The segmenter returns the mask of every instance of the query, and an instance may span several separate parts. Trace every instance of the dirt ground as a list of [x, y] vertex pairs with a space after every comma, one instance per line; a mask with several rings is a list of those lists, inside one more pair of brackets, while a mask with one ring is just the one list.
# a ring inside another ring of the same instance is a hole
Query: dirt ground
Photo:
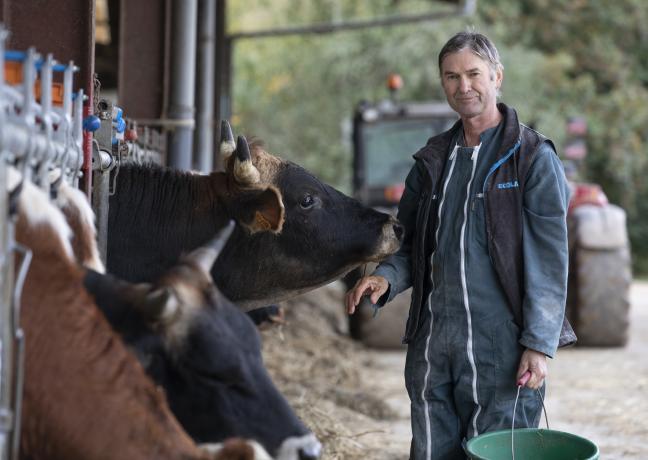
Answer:
[[629, 344], [623, 348], [576, 348], [561, 350], [549, 366], [550, 377], [548, 389], [547, 408], [551, 428], [574, 433], [585, 437], [598, 444], [602, 459], [609, 460], [624, 459], [643, 460], [648, 459], [648, 282], [634, 282], [631, 289], [631, 327]]
[[[323, 460], [407, 460], [411, 433], [409, 422], [409, 402], [403, 382], [404, 351], [385, 351], [369, 349], [346, 337], [347, 327], [341, 303], [344, 288], [339, 284], [333, 284], [285, 304], [287, 315], [286, 325], [264, 331], [264, 355], [270, 372], [299, 415], [318, 436], [324, 447]], [[561, 350], [549, 366], [549, 385], [546, 401], [550, 427], [584, 436], [598, 444], [602, 459], [648, 459], [648, 282], [634, 282], [631, 293], [631, 334], [629, 344], [623, 348], [596, 349], [576, 348]]]

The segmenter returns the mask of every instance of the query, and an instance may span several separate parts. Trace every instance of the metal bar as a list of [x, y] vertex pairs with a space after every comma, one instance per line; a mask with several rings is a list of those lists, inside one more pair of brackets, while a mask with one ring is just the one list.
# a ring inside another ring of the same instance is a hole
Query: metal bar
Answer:
[[213, 162], [213, 142], [214, 78], [214, 40], [216, 8], [216, 3], [212, 0], [199, 0], [198, 11], [198, 32], [199, 36], [198, 45], [196, 105], [197, 109], [196, 120], [196, 128], [194, 134], [194, 157], [193, 168], [206, 173], [212, 170]]
[[[12, 392], [13, 380], [13, 348], [11, 310], [11, 303], [13, 292], [13, 260], [9, 255], [10, 248], [12, 243], [12, 223], [9, 218], [8, 185], [8, 166], [7, 159], [8, 153], [3, 144], [0, 135], [0, 459], [5, 460], [9, 458], [11, 445], [11, 434], [13, 427]], [[0, 88], [4, 88], [4, 50], [7, 31], [0, 27]], [[0, 129], [4, 130], [6, 114], [6, 100], [0, 93]]]
[[20, 324], [21, 297], [24, 284], [32, 258], [32, 253], [30, 249], [16, 242], [14, 246], [14, 251], [22, 254], [22, 258], [15, 281], [12, 300], [13, 306], [12, 317], [13, 315], [13, 337], [15, 342], [16, 352], [14, 363], [14, 370], [16, 375], [14, 389], [15, 393], [14, 398], [14, 425], [12, 445], [12, 460], [18, 460], [19, 456], [21, 428], [22, 402], [24, 378], [24, 368], [25, 336]]
[[[296, 35], [316, 35], [333, 33], [343, 31], [356, 30], [374, 27], [384, 27], [431, 21], [436, 21], [460, 15], [465, 15], [470, 14], [470, 7], [464, 6], [453, 11], [445, 12], [434, 12], [423, 14], [402, 15], [369, 20], [361, 20], [336, 23], [322, 23], [305, 26], [288, 27], [284, 28], [262, 30], [250, 32], [237, 32], [229, 34], [228, 38], [235, 40], [242, 39], [250, 39]], [[473, 3], [468, 0], [467, 5]]]
[[93, 150], [94, 162], [93, 160], [94, 173], [93, 182], [92, 205], [96, 218], [97, 241], [99, 253], [102, 260], [105, 264], [107, 260], [108, 218], [109, 208], [109, 200], [110, 174], [113, 164], [111, 153], [99, 149], [99, 145], [95, 141]]
[[27, 127], [9, 120], [0, 129], [0, 143], [4, 149], [10, 152], [14, 160], [21, 160], [31, 153], [37, 158], [48, 158], [55, 162], [59, 162], [64, 158], [68, 159], [62, 166], [72, 169], [78, 170], [79, 163], [83, 158], [78, 149], [73, 146], [67, 147], [63, 143], [55, 141], [50, 141], [42, 134], [33, 132]]
[[[224, 107], [229, 104], [224, 101], [229, 100], [229, 89], [224, 86], [225, 75], [229, 75], [231, 64], [224, 61], [225, 49], [230, 44], [226, 39], [226, 20], [227, 0], [220, 0], [216, 2], [214, 61], [216, 66], [214, 78], [215, 89], [214, 102], [214, 130], [212, 144], [219, 145], [220, 139], [220, 120], [225, 119], [229, 119], [230, 114], [224, 111]], [[218, 170], [222, 170], [222, 162], [220, 158], [219, 149], [217, 148], [213, 150], [213, 169]]]
[[[194, 119], [195, 64], [196, 60], [196, 36], [197, 12], [197, 0], [173, 0], [172, 31], [171, 74], [168, 118], [172, 119], [189, 121]], [[168, 158], [169, 166], [180, 169], [189, 170], [192, 166], [191, 161], [193, 126], [179, 126], [169, 133], [169, 143]]]
[[13, 260], [9, 254], [12, 242], [13, 224], [7, 217], [9, 213], [9, 208], [7, 188], [7, 172], [6, 151], [1, 151], [0, 156], [0, 204], [0, 263], [0, 459], [5, 460], [10, 458], [11, 440], [11, 434], [13, 430], [13, 354], [14, 350], [11, 315], [11, 304], [13, 288]]

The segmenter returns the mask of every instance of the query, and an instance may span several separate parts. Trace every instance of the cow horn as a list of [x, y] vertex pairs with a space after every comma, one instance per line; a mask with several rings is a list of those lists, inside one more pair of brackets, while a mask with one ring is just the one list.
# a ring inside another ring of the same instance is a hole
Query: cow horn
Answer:
[[236, 156], [233, 171], [234, 177], [238, 183], [246, 185], [252, 185], [258, 183], [260, 180], [260, 176], [259, 172], [252, 162], [251, 156], [248, 144], [244, 136], [238, 136], [236, 147]]
[[231, 219], [218, 233], [212, 240], [203, 246], [193, 251], [188, 255], [188, 259], [196, 263], [205, 273], [209, 273], [212, 267], [229, 238], [235, 226], [235, 222]]
[[236, 146], [232, 132], [230, 124], [227, 120], [221, 120], [220, 143], [220, 153], [223, 160], [227, 159], [236, 149]]

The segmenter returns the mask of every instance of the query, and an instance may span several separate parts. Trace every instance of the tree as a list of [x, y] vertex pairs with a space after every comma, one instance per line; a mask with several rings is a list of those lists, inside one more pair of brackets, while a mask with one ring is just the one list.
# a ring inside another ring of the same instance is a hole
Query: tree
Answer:
[[[475, 17], [315, 36], [299, 36], [242, 41], [235, 46], [234, 123], [238, 130], [264, 138], [269, 150], [301, 164], [344, 191], [349, 191], [351, 172], [350, 119], [354, 105], [362, 99], [376, 100], [388, 96], [383, 83], [389, 72], [399, 72], [406, 82], [400, 98], [411, 100], [443, 99], [438, 77], [437, 54], [444, 42], [455, 32], [471, 25], [496, 41], [505, 67], [503, 100], [518, 109], [521, 118], [552, 138], [560, 151], [564, 138], [565, 123], [570, 116], [585, 116], [589, 125], [586, 175], [590, 181], [600, 183], [611, 201], [627, 209], [635, 263], [639, 271], [648, 271], [648, 224], [644, 217], [648, 208], [648, 45], [648, 2], [637, 0], [480, 0]], [[229, 0], [233, 29], [305, 24], [427, 11], [431, 8], [449, 8], [446, 4], [423, 0], [342, 1], [304, 2], [295, 0], [246, 2]]]

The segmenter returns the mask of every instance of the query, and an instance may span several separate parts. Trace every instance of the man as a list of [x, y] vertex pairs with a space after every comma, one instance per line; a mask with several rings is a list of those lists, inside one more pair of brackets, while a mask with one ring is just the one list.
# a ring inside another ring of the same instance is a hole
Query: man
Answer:
[[[461, 118], [450, 130], [432, 138], [414, 156], [416, 161], [407, 178], [397, 217], [406, 228], [402, 248], [379, 266], [372, 276], [362, 278], [346, 295], [346, 308], [351, 315], [364, 295], [369, 295], [372, 303], [382, 305], [412, 285], [412, 302], [404, 339], [408, 346], [404, 380], [411, 400], [413, 436], [410, 457], [416, 460], [465, 458], [464, 441], [487, 431], [511, 428], [518, 379], [528, 371], [531, 375], [520, 395], [515, 418], [516, 427], [538, 426], [541, 404], [534, 390], [542, 388], [547, 372], [546, 357], [554, 356], [561, 336], [566, 295], [568, 256], [566, 218], [569, 191], [561, 164], [550, 140], [518, 122], [516, 111], [496, 101], [504, 77], [498, 51], [486, 36], [464, 31], [453, 36], [439, 53], [439, 68], [443, 88], [449, 104]], [[576, 339], [572, 336], [560, 344]]]

